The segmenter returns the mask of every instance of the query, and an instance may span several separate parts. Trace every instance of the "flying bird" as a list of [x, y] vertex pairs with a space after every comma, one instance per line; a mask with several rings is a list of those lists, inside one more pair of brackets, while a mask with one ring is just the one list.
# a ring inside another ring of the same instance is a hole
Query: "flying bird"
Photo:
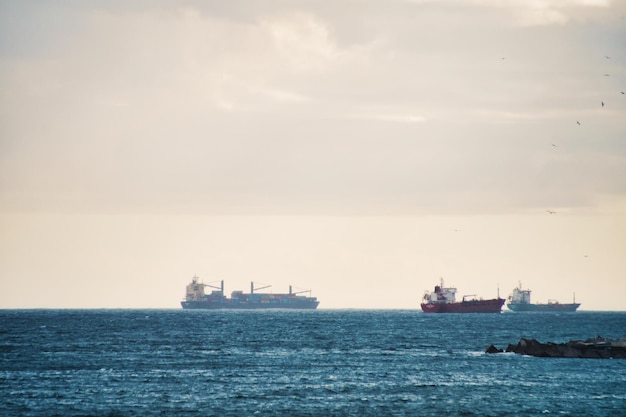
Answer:
[[579, 125], [581, 125], [581, 123], [579, 121], [575, 122]]
[[556, 212], [555, 211], [547, 210], [545, 211], [550, 214], [555, 214]]
[[602, 100], [601, 102], [601, 106], [604, 107], [605, 104]]
[[606, 59], [611, 59], [611, 57], [609, 56], [605, 56]]
[[620, 93], [623, 95], [626, 93], [623, 91]]

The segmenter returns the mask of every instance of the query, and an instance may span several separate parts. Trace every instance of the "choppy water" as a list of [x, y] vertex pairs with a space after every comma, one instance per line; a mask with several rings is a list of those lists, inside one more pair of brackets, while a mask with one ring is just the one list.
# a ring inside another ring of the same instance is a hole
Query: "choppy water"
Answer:
[[497, 315], [428, 315], [415, 311], [233, 311], [121, 310], [0, 310], [0, 416], [451, 416], [626, 416], [626, 360], [609, 360], [532, 358], [511, 354], [486, 355], [482, 352], [492, 343], [503, 348], [523, 337], [559, 342], [596, 336], [619, 337], [626, 335], [626, 313], [577, 312], [572, 314], [508, 313]]

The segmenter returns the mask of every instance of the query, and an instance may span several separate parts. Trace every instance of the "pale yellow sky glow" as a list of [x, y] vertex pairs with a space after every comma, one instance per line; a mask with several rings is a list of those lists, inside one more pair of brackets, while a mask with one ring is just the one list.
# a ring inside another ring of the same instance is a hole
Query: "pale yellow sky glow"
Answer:
[[464, 294], [507, 296], [519, 281], [533, 291], [533, 301], [570, 301], [574, 292], [582, 310], [626, 310], [626, 3], [610, 1], [338, 1], [259, 1], [13, 2], [0, 0], [0, 308], [178, 308], [186, 285], [195, 273], [206, 282], [225, 279], [226, 291], [249, 288], [250, 280], [272, 284], [274, 293], [286, 291], [289, 284], [314, 291], [323, 308], [419, 308], [420, 297], [442, 277]]

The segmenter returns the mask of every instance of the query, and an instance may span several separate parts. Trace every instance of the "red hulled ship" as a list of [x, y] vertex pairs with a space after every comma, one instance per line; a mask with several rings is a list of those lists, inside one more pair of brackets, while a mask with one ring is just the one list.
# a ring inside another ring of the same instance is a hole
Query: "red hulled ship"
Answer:
[[422, 300], [421, 307], [425, 313], [500, 313], [505, 300], [499, 297], [492, 299], [485, 300], [474, 295], [467, 295], [463, 296], [462, 301], [456, 301], [456, 293], [457, 289], [453, 287], [445, 287], [442, 278], [440, 284], [434, 287], [434, 291], [425, 293]]

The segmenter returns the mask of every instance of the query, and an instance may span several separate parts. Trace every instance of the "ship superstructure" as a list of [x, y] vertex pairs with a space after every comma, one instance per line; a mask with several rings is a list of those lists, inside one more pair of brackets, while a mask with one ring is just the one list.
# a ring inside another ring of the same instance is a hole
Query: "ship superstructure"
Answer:
[[[200, 282], [198, 277], [194, 276], [191, 282], [186, 287], [186, 294], [185, 298], [181, 303], [182, 309], [316, 309], [319, 303], [316, 297], [310, 297], [310, 290], [294, 292], [291, 285], [288, 293], [262, 293], [257, 291], [271, 287], [267, 285], [255, 288], [255, 283], [251, 281], [250, 293], [245, 293], [242, 291], [233, 291], [230, 297], [225, 296], [224, 291], [224, 281], [222, 280], [219, 287], [213, 284], [205, 284]], [[213, 288], [210, 294], [205, 294], [205, 287]], [[309, 293], [309, 296], [299, 295], [303, 293]]]
[[442, 277], [439, 285], [435, 286], [434, 291], [425, 293], [422, 300], [421, 307], [425, 313], [500, 313], [505, 300], [499, 297], [492, 299], [487, 299], [477, 298], [476, 295], [464, 295], [461, 301], [456, 301], [456, 295], [457, 289], [454, 287], [445, 287]]

